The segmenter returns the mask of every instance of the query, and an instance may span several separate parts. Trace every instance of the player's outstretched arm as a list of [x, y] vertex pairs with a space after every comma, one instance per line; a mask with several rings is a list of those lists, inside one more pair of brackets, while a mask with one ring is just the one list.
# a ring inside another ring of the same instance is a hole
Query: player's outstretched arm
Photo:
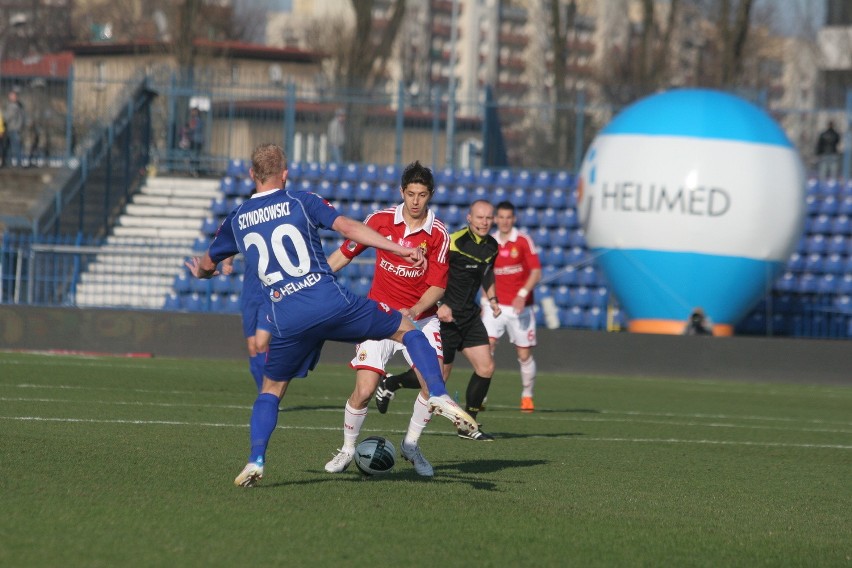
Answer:
[[327, 258], [328, 263], [332, 271], [336, 272], [340, 270], [346, 266], [351, 262], [351, 259], [347, 258], [339, 249], [335, 249]]
[[192, 257], [189, 261], [185, 261], [185, 265], [196, 278], [203, 279], [208, 279], [220, 273], [216, 269], [216, 265], [206, 252], [204, 257]]
[[419, 247], [405, 247], [387, 239], [373, 229], [362, 223], [342, 215], [334, 221], [332, 228], [346, 238], [364, 245], [387, 251], [409, 260], [415, 268], [424, 264], [426, 260]]

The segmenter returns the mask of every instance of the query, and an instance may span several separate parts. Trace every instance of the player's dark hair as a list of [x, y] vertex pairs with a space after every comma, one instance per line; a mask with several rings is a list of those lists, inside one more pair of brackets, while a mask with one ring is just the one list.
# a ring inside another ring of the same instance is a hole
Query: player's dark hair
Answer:
[[414, 161], [406, 166], [401, 177], [401, 188], [405, 189], [408, 185], [413, 183], [420, 184], [426, 187], [430, 195], [434, 193], [434, 178], [431, 169], [422, 165], [419, 161]]
[[496, 211], [503, 210], [507, 210], [511, 211], [514, 216], [515, 212], [515, 208], [514, 204], [508, 201], [501, 201], [496, 205], [495, 209]]

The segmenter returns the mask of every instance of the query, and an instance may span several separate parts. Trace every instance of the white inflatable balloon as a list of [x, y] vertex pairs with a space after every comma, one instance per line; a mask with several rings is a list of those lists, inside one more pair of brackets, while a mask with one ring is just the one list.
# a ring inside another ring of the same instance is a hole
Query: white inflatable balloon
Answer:
[[805, 171], [798, 153], [777, 123], [761, 109], [733, 95], [707, 89], [679, 89], [641, 99], [621, 112], [596, 137], [583, 160], [578, 183], [578, 209], [588, 244], [627, 315], [631, 332], [680, 333], [691, 311], [698, 306], [714, 321], [716, 335], [731, 335], [734, 325], [765, 295], [792, 252], [802, 232], [805, 214]]

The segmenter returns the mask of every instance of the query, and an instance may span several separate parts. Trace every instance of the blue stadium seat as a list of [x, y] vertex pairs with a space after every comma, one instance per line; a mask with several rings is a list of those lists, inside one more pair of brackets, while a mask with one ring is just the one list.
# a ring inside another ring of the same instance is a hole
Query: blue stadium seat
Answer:
[[536, 188], [531, 190], [528, 194], [528, 205], [534, 207], [538, 209], [543, 209], [548, 207], [548, 193], [545, 189], [541, 188]]
[[809, 216], [816, 215], [819, 209], [819, 201], [818, 196], [814, 195], [806, 195], [805, 202], [806, 208], [806, 212]]
[[817, 293], [822, 294], [833, 295], [839, 285], [839, 282], [834, 274], [827, 273], [822, 275], [817, 278], [816, 291]]
[[538, 189], [542, 189], [550, 191], [551, 183], [551, 173], [545, 170], [541, 170], [535, 175], [533, 180], [532, 187]]
[[786, 270], [793, 272], [800, 272], [804, 270], [805, 257], [802, 253], [794, 252], [788, 260], [786, 266]]
[[173, 289], [179, 294], [189, 293], [191, 288], [190, 279], [194, 279], [194, 277], [190, 276], [187, 271], [183, 271], [177, 275], [173, 284]]
[[456, 185], [451, 192], [450, 199], [450, 204], [458, 206], [468, 206], [470, 203], [470, 199], [467, 186], [461, 185]]
[[839, 204], [837, 200], [834, 195], [826, 195], [822, 200], [819, 205], [819, 209], [818, 210], [820, 214], [825, 215], [833, 216], [839, 213]]
[[353, 200], [366, 204], [374, 200], [373, 186], [364, 180], [356, 185], [353, 194]]
[[347, 216], [357, 220], [363, 220], [372, 212], [369, 208], [368, 205], [357, 201], [352, 201], [349, 205]]
[[327, 180], [323, 180], [316, 184], [315, 183], [314, 191], [319, 195], [324, 198], [329, 200], [334, 199], [335, 193], [335, 185], [331, 182]]
[[[314, 192], [315, 183], [307, 179], [303, 179], [294, 185], [297, 191], [310, 192]], [[249, 195], [250, 191], [249, 192], [245, 195]]]
[[[469, 198], [471, 203], [476, 200], [482, 200], [491, 201], [491, 194], [490, 190], [486, 186], [478, 185], [473, 188], [469, 193]], [[496, 206], [497, 202], [491, 202]]]
[[224, 198], [216, 198], [211, 205], [211, 210], [214, 215], [221, 217], [226, 216], [230, 212], [230, 208], [228, 206], [228, 200]]
[[189, 279], [190, 288], [190, 292], [202, 294], [207, 295], [212, 289], [212, 284], [209, 279], [200, 279], [190, 276]]
[[347, 285], [352, 292], [358, 295], [362, 296], [366, 296], [369, 292], [372, 282], [372, 278], [362, 277], [356, 279], [350, 280]]
[[591, 307], [583, 312], [583, 327], [594, 330], [601, 330], [606, 328], [606, 311], [597, 307]]
[[564, 227], [560, 227], [555, 230], [544, 228], [550, 233], [552, 246], [560, 246], [564, 248], [568, 248], [572, 246], [571, 237], [571, 231]]
[[385, 205], [389, 205], [398, 201], [399, 195], [396, 190], [396, 186], [386, 182], [380, 182], [374, 189], [373, 196], [375, 200]]
[[[324, 168], [319, 162], [307, 162], [302, 165], [302, 178], [315, 181], [326, 179]], [[329, 179], [330, 182], [335, 180]]]
[[561, 217], [562, 221], [560, 225], [569, 229], [574, 229], [580, 226], [576, 211], [570, 208], [563, 211]]
[[354, 186], [347, 181], [342, 181], [337, 184], [334, 192], [333, 199], [341, 201], [349, 202], [354, 199]]
[[578, 267], [587, 263], [590, 259], [588, 252], [584, 248], [580, 247], [572, 247], [569, 252], [566, 262], [573, 266]]
[[372, 163], [364, 164], [361, 169], [360, 178], [365, 181], [372, 183], [374, 183], [378, 180], [379, 174], [379, 169], [377, 165]]
[[573, 175], [565, 171], [561, 171], [556, 173], [552, 180], [552, 184], [554, 188], [563, 190], [572, 188], [574, 183], [574, 179]]
[[455, 181], [455, 173], [453, 169], [447, 167], [433, 173], [435, 184], [448, 185], [453, 185]]
[[567, 308], [573, 305], [572, 301], [571, 288], [568, 286], [563, 285], [557, 287], [553, 290], [552, 297], [559, 308]]
[[182, 307], [189, 311], [198, 312], [206, 310], [206, 297], [203, 298], [199, 293], [192, 293], [182, 296]]
[[552, 285], [555, 280], [559, 274], [560, 268], [550, 265], [542, 265], [542, 282]]
[[834, 309], [844, 314], [848, 315], [852, 315], [852, 296], [848, 295], [843, 295], [836, 297], [833, 303]]
[[226, 196], [231, 196], [237, 194], [236, 185], [236, 181], [234, 177], [225, 175], [221, 178], [220, 183], [220, 191]]
[[302, 173], [302, 162], [290, 162], [288, 165], [288, 179], [299, 179]]
[[805, 272], [797, 277], [796, 287], [796, 291], [802, 294], [813, 294], [817, 292], [817, 277], [811, 273]]
[[846, 272], [840, 279], [837, 286], [837, 290], [838, 294], [843, 295], [852, 295], [852, 272]]
[[565, 226], [563, 220], [567, 217], [564, 215], [560, 215], [554, 208], [546, 208], [539, 217], [539, 225], [552, 229]]
[[350, 183], [354, 185], [358, 182], [361, 181], [360, 176], [360, 169], [358, 164], [354, 163], [348, 163], [341, 169], [341, 181], [345, 181]]
[[[339, 181], [341, 176], [341, 166], [337, 163], [331, 162], [326, 164], [322, 169], [321, 179], [328, 181], [331, 183], [335, 183]], [[313, 180], [316, 181], [317, 177], [313, 177]]]
[[792, 292], [796, 290], [796, 284], [797, 280], [794, 272], [788, 270], [781, 275], [774, 283], [774, 289], [781, 292]]
[[232, 282], [234, 279], [228, 275], [221, 274], [214, 277], [211, 280], [212, 291], [217, 294], [229, 294], [232, 290]]
[[469, 186], [475, 185], [477, 182], [477, 177], [473, 171], [468, 168], [464, 168], [464, 169], [457, 171], [455, 177], [455, 183], [457, 184]]
[[467, 209], [454, 205], [450, 205], [443, 208], [441, 217], [440, 218], [448, 228], [450, 232], [454, 231], [457, 227], [461, 227], [465, 222]]
[[484, 168], [479, 171], [477, 178], [477, 184], [483, 185], [487, 187], [493, 185], [495, 177], [494, 171], [489, 168]]
[[558, 313], [561, 325], [564, 327], [573, 328], [579, 328], [583, 326], [583, 312], [582, 308], [575, 306], [567, 309], [560, 309]]
[[829, 254], [847, 254], [847, 237], [842, 234], [834, 234], [828, 241], [826, 251]]
[[510, 201], [514, 204], [516, 208], [524, 208], [533, 206], [528, 202], [528, 193], [525, 189], [521, 188], [514, 188], [510, 193], [509, 201]]
[[513, 184], [513, 175], [511, 170], [505, 169], [501, 169], [496, 172], [494, 183], [495, 185], [499, 185], [503, 187], [511, 187]]
[[601, 309], [605, 309], [608, 306], [609, 296], [608, 288], [604, 286], [599, 286], [596, 288], [592, 289], [591, 297], [591, 304], [593, 307], [597, 307]]
[[804, 269], [805, 273], [821, 273], [823, 270], [823, 258], [821, 254], [817, 253], [812, 253], [805, 256]]
[[585, 237], [584, 231], [581, 227], [577, 227], [574, 229], [569, 231], [569, 244], [571, 247], [578, 246], [576, 247], [587, 248], [588, 246]]
[[230, 159], [226, 171], [226, 175], [236, 178], [241, 177], [248, 176], [248, 164], [244, 160], [238, 159]]
[[833, 219], [831, 223], [830, 233], [834, 235], [845, 235], [847, 236], [852, 235], [852, 216], [849, 216], [842, 214]]
[[[529, 232], [530, 236], [538, 249], [539, 254], [541, 255], [542, 251], [551, 246], [551, 233], [554, 232], [544, 227], [537, 227]], [[563, 245], [554, 245], [557, 246], [565, 246]]]
[[517, 223], [519, 226], [524, 228], [528, 231], [532, 230], [539, 225], [538, 211], [534, 208], [528, 207], [517, 211]]
[[430, 202], [438, 205], [449, 205], [451, 201], [450, 191], [445, 184], [441, 183], [436, 185], [433, 196]]
[[817, 195], [820, 191], [820, 186], [818, 178], [809, 178], [806, 183], [806, 195]]
[[238, 196], [249, 197], [255, 188], [255, 182], [249, 177], [245, 177], [240, 180], [235, 188]]
[[223, 311], [227, 313], [238, 313], [241, 311], [240, 298], [239, 294], [231, 294], [226, 297], [223, 307]]
[[590, 289], [585, 286], [580, 286], [572, 289], [572, 304], [580, 307], [587, 308], [591, 306], [593, 298]]
[[[503, 201], [511, 201], [510, 192], [506, 188], [501, 186], [497, 186], [492, 190], [491, 195], [492, 195], [491, 202], [495, 205]], [[517, 210], [517, 204], [516, 207]]]
[[398, 186], [400, 182], [401, 172], [399, 168], [395, 165], [387, 165], [380, 169], [379, 176], [379, 182], [386, 183], [391, 186]]
[[549, 192], [546, 206], [559, 210], [564, 209], [568, 207], [568, 192], [563, 189], [554, 189]]
[[822, 233], [816, 233], [805, 238], [805, 248], [804, 252], [808, 255], [813, 254], [823, 254], [827, 249], [827, 243], [825, 237]]
[[568, 265], [561, 268], [556, 279], [557, 284], [562, 285], [575, 286], [579, 285], [578, 271], [574, 266]]
[[593, 265], [589, 265], [582, 268], [578, 273], [578, 284], [589, 287], [597, 286], [599, 282], [597, 271]]
[[838, 253], [832, 253], [823, 258], [823, 263], [822, 270], [827, 274], [842, 275], [845, 270], [845, 265], [844, 256]]
[[204, 235], [210, 236], [214, 235], [217, 231], [221, 223], [219, 217], [207, 216], [202, 224], [201, 230]]
[[545, 249], [540, 255], [542, 263], [559, 267], [564, 266], [567, 260], [567, 256], [565, 250], [561, 247], [550, 247], [549, 249]]
[[513, 181], [513, 185], [519, 188], [526, 190], [531, 186], [533, 179], [532, 174], [527, 170], [519, 170], [514, 176]]
[[168, 293], [164, 302], [163, 309], [169, 311], [177, 311], [181, 309], [181, 303], [179, 295], [173, 292]]

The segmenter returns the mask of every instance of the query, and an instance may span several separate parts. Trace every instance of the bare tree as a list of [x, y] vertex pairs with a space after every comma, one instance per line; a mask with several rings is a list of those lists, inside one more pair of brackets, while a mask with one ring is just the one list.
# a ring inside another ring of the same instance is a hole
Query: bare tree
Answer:
[[362, 139], [366, 118], [364, 105], [353, 104], [354, 98], [372, 94], [382, 87], [387, 77], [387, 66], [393, 54], [394, 44], [406, 12], [406, 0], [393, 0], [389, 7], [389, 16], [379, 28], [374, 19], [374, 0], [350, 0], [355, 25], [350, 24], [344, 16], [325, 19], [312, 25], [312, 33], [308, 34], [310, 48], [328, 55], [325, 65], [328, 78], [334, 90], [345, 104], [347, 113], [346, 140], [344, 151], [348, 160], [361, 160]]

